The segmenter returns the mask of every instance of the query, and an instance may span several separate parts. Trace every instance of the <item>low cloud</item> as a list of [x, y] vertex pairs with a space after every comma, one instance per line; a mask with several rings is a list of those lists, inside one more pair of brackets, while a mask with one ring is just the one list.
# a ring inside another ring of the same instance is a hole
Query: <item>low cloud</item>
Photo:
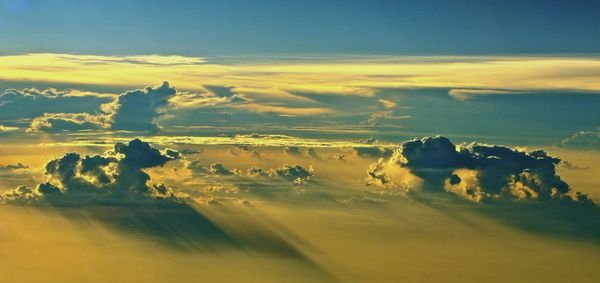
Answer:
[[191, 171], [192, 174], [206, 177], [211, 176], [218, 176], [225, 177], [230, 176], [256, 178], [257, 177], [266, 177], [276, 179], [281, 179], [289, 181], [296, 185], [302, 185], [308, 183], [315, 174], [315, 172], [312, 166], [307, 169], [299, 165], [295, 165], [285, 164], [279, 167], [268, 169], [266, 170], [256, 166], [251, 166], [245, 173], [241, 170], [235, 168], [230, 169], [219, 163], [213, 163], [208, 166], [203, 165], [202, 160], [195, 160], [191, 161], [185, 161], [185, 168]]
[[[473, 143], [463, 146], [456, 146], [447, 138], [438, 136], [412, 140], [402, 143], [388, 160], [382, 159], [371, 165], [368, 171], [367, 182], [381, 187], [399, 189], [409, 192], [417, 190], [446, 191], [475, 202], [497, 199], [532, 200], [562, 200], [586, 202], [590, 202], [587, 195], [572, 191], [568, 184], [561, 179], [556, 173], [556, 166], [561, 160], [550, 156], [546, 152], [539, 150], [527, 152], [502, 146]], [[409, 173], [424, 182], [418, 185], [407, 183], [398, 183], [395, 179], [406, 180], [406, 178], [396, 178], [399, 172]]]
[[32, 121], [28, 131], [33, 132], [51, 132], [49, 133], [68, 131], [76, 131], [91, 130], [106, 129], [110, 127], [110, 125], [106, 117], [102, 115], [95, 115], [84, 113], [78, 113], [74, 114], [66, 113], [45, 113], [43, 116], [34, 118]]
[[175, 96], [176, 92], [175, 88], [170, 87], [168, 82], [163, 82], [160, 86], [153, 88], [148, 86], [143, 90], [135, 90], [126, 92], [120, 95], [113, 102], [102, 105], [102, 110], [107, 114], [111, 124], [111, 129], [116, 130], [153, 131], [159, 131], [158, 126], [153, 122], [156, 116], [160, 115], [162, 110], [168, 103], [169, 99]]
[[353, 153], [355, 155], [362, 157], [374, 158], [381, 157], [388, 157], [392, 155], [393, 153], [393, 149], [388, 147], [376, 146], [355, 146], [353, 147], [345, 148], [341, 149], [345, 152]]
[[29, 131], [57, 132], [66, 131], [96, 130], [101, 129], [155, 132], [161, 129], [154, 123], [154, 119], [164, 113], [164, 108], [169, 104], [169, 99], [176, 95], [176, 90], [170, 86], [168, 82], [163, 82], [159, 87], [147, 87], [142, 90], [136, 90], [128, 91], [119, 95], [113, 101], [98, 106], [94, 113], [45, 113], [33, 119]]
[[109, 102], [112, 98], [92, 93], [83, 93], [72, 90], [64, 91], [59, 91], [55, 89], [38, 90], [34, 88], [21, 90], [9, 89], [0, 94], [0, 121], [5, 120], [10, 120], [29, 119], [41, 116], [47, 113], [87, 113], [92, 114], [97, 112], [101, 104]]
[[40, 184], [35, 188], [20, 186], [3, 194], [0, 198], [5, 203], [46, 203], [60, 205], [104, 204], [137, 203], [167, 202], [176, 204], [186, 202], [186, 196], [174, 192], [163, 184], [149, 184], [150, 176], [142, 170], [163, 165], [167, 162], [179, 158], [179, 153], [173, 150], [166, 150], [162, 152], [139, 139], [135, 139], [127, 143], [115, 143], [113, 150], [103, 155], [83, 156], [74, 152], [66, 154], [62, 157], [49, 161], [45, 166], [46, 182]]

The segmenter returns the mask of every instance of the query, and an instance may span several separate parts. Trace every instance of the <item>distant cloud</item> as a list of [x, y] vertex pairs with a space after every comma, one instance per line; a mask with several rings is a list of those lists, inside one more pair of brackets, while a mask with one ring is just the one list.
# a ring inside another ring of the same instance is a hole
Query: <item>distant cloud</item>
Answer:
[[[526, 152], [501, 146], [473, 143], [460, 148], [456, 146], [446, 138], [438, 136], [412, 140], [402, 143], [389, 160], [376, 162], [369, 168], [367, 182], [384, 187], [394, 187], [394, 182], [391, 170], [407, 170], [413, 175], [424, 181], [420, 189], [436, 191], [447, 191], [469, 200], [476, 202], [495, 199], [542, 200], [569, 200], [586, 202], [590, 201], [586, 195], [572, 191], [568, 184], [561, 179], [556, 173], [556, 166], [561, 160], [553, 157], [541, 150]], [[407, 191], [415, 190], [405, 183], [402, 187]]]
[[149, 185], [150, 176], [141, 169], [163, 166], [168, 161], [177, 159], [180, 155], [176, 151], [168, 150], [161, 152], [143, 141], [136, 139], [126, 143], [116, 143], [113, 150], [104, 155], [87, 156], [83, 157], [77, 153], [67, 153], [62, 157], [49, 161], [45, 167], [46, 182], [39, 184], [35, 189], [22, 186], [4, 193], [0, 198], [1, 201], [9, 203], [46, 203], [60, 205], [106, 204], [168, 202], [177, 204], [185, 202], [186, 196], [175, 193], [163, 184]]
[[397, 104], [394, 102], [390, 100], [383, 99], [379, 99], [379, 102], [385, 107], [383, 108], [392, 109], [396, 108]]
[[103, 96], [92, 93], [83, 93], [75, 91], [58, 91], [54, 89], [39, 90], [35, 89], [28, 89], [20, 90], [9, 89], [0, 94], [0, 121], [5, 120], [29, 119], [43, 115], [46, 113], [87, 113], [92, 114], [97, 112], [101, 104], [110, 101], [110, 97]]
[[15, 131], [19, 129], [18, 127], [12, 127], [1, 125], [0, 126], [0, 133], [5, 132]]
[[93, 130], [103, 129], [135, 131], [155, 132], [160, 130], [158, 126], [154, 123], [154, 119], [161, 114], [163, 109], [168, 105], [170, 99], [176, 94], [176, 90], [169, 86], [168, 82], [163, 82], [159, 87], [148, 87], [143, 90], [134, 90], [126, 92], [118, 96], [113, 101], [98, 106], [94, 114], [86, 113], [46, 113], [33, 119], [29, 131], [36, 131], [53, 132], [68, 131]]
[[68, 113], [45, 113], [44, 115], [33, 119], [29, 128], [28, 131], [39, 132], [37, 131], [46, 132], [79, 131], [86, 130], [90, 130], [107, 129], [110, 125], [108, 122], [107, 117], [102, 115], [95, 115], [84, 113], [78, 113], [74, 114]]
[[[600, 91], [598, 80], [600, 60], [593, 56], [439, 56], [393, 56], [381, 58], [360, 58], [356, 57], [324, 59], [302, 58], [274, 63], [241, 61], [224, 64], [207, 61], [202, 57], [150, 55], [124, 56], [106, 56], [38, 53], [0, 56], [0, 79], [10, 81], [50, 81], [93, 85], [118, 85], [124, 87], [144, 85], [151, 81], [168, 80], [185, 90], [200, 90], [199, 81], [206, 85], [231, 86], [242, 89], [250, 89], [266, 94], [275, 92], [298, 91], [358, 95], [365, 96], [372, 95], [374, 89], [391, 88], [428, 88], [432, 87], [469, 90], [473, 89], [522, 91], [545, 90]], [[107, 73], [107, 69], [120, 70]]]
[[341, 149], [346, 152], [350, 152], [358, 156], [365, 157], [372, 157], [370, 158], [377, 157], [375, 158], [384, 157], [388, 157], [392, 155], [393, 153], [393, 149], [388, 147], [378, 146], [373, 145], [367, 146], [357, 146], [359, 145], [351, 147]]
[[299, 165], [293, 165], [285, 164], [279, 167], [269, 169], [265, 170], [256, 166], [252, 166], [247, 170], [245, 174], [240, 170], [235, 168], [231, 169], [226, 168], [222, 163], [213, 163], [206, 167], [201, 160], [194, 160], [192, 161], [185, 161], [185, 167], [194, 174], [201, 176], [218, 176], [257, 177], [268, 177], [278, 179], [282, 179], [290, 181], [296, 185], [302, 185], [307, 183], [316, 174], [312, 166], [307, 169]]
[[128, 91], [120, 95], [112, 102], [102, 106], [102, 110], [107, 114], [111, 124], [111, 129], [116, 130], [153, 131], [159, 131], [158, 127], [153, 121], [156, 116], [159, 115], [162, 108], [168, 105], [169, 99], [176, 95], [176, 90], [170, 86], [168, 82], [163, 82], [160, 86], [153, 88], [148, 86], [143, 90]]
[[565, 147], [586, 148], [600, 148], [600, 129], [593, 131], [581, 131], [577, 132], [570, 136], [556, 143], [557, 146]]
[[463, 101], [478, 97], [478, 96], [501, 95], [520, 94], [524, 94], [528, 92], [509, 90], [487, 89], [451, 89], [448, 93], [451, 97], [457, 100]]

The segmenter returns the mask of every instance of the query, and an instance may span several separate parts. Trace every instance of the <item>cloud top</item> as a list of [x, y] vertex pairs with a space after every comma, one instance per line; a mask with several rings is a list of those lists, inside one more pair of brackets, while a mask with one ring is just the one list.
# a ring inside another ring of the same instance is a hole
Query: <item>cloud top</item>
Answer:
[[144, 203], [162, 201], [173, 203], [181, 203], [185, 202], [185, 196], [175, 193], [164, 185], [160, 184], [149, 185], [150, 176], [141, 169], [163, 166], [166, 162], [179, 158], [179, 153], [173, 150], [160, 151], [137, 138], [126, 143], [119, 142], [114, 145], [114, 149], [103, 155], [83, 156], [76, 152], [68, 153], [61, 157], [50, 161], [45, 166], [46, 182], [40, 184], [35, 188], [29, 188], [21, 186], [2, 195], [1, 200], [10, 203], [47, 203], [59, 205], [104, 204], [129, 203]]
[[[390, 171], [386, 167], [407, 169], [410, 173], [424, 181], [423, 188], [427, 190], [444, 190], [476, 202], [491, 199], [542, 200], [566, 200], [588, 202], [587, 195], [572, 191], [568, 184], [561, 179], [556, 173], [556, 166], [561, 160], [548, 155], [544, 150], [537, 150], [528, 152], [502, 146], [473, 143], [462, 146], [456, 146], [448, 138], [437, 136], [407, 141], [401, 144], [387, 161], [381, 160], [369, 167], [367, 181], [383, 187], [390, 187], [394, 185]], [[404, 187], [409, 191], [415, 188]]]

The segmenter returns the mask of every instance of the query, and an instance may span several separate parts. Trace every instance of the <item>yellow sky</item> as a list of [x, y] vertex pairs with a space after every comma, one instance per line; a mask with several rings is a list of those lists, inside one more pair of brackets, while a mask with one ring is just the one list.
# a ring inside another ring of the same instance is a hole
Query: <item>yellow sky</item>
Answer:
[[317, 59], [286, 61], [261, 61], [234, 63], [213, 63], [205, 58], [155, 55], [139, 56], [99, 56], [52, 54], [44, 53], [0, 56], [0, 79], [10, 81], [33, 81], [99, 85], [132, 86], [153, 85], [166, 80], [180, 89], [202, 89], [202, 85], [226, 85], [235, 87], [236, 91], [242, 92], [246, 91], [271, 96], [283, 95], [288, 91], [303, 91], [345, 94], [370, 95], [374, 89], [385, 88], [442, 87], [446, 88], [524, 91], [567, 90], [592, 92], [600, 90], [600, 58], [596, 57], [446, 57], [402, 57], [354, 59], [342, 60]]

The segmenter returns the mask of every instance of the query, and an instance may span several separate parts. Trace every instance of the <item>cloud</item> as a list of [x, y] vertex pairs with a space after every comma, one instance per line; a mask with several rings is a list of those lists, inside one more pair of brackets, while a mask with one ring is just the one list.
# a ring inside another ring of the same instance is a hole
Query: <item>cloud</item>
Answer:
[[382, 123], [380, 122], [390, 122], [413, 118], [409, 115], [399, 115], [401, 116], [396, 115], [395, 111], [393, 110], [387, 110], [385, 111], [378, 111], [371, 114], [365, 122], [366, 124], [373, 125], [377, 125]]
[[35, 183], [35, 181], [32, 175], [32, 171], [30, 167], [22, 163], [18, 163], [14, 164], [0, 165], [0, 183], [6, 186], [14, 187], [19, 185]]
[[0, 120], [8, 120], [29, 119], [43, 115], [45, 113], [95, 113], [100, 105], [111, 100], [111, 98], [90, 93], [82, 93], [73, 90], [63, 91], [59, 91], [50, 88], [45, 90], [29, 89], [20, 90], [9, 89], [0, 94]]
[[159, 115], [162, 108], [168, 105], [169, 99], [175, 96], [176, 92], [175, 88], [170, 87], [168, 82], [164, 81], [159, 87], [147, 87], [143, 90], [135, 90], [126, 92], [118, 96], [113, 102], [102, 105], [102, 110], [107, 114], [111, 124], [111, 129], [116, 130], [151, 131], [159, 131], [158, 127], [153, 121], [156, 116]]
[[308, 170], [299, 165], [294, 165], [284, 164], [282, 167], [273, 168], [268, 171], [268, 175], [272, 177], [276, 177], [291, 180], [294, 184], [299, 185], [305, 184], [309, 181], [311, 177], [315, 175], [314, 169], [311, 165]]
[[45, 166], [46, 182], [40, 184], [35, 188], [18, 187], [3, 194], [0, 199], [4, 202], [13, 203], [46, 203], [62, 205], [107, 204], [167, 202], [175, 204], [186, 202], [186, 196], [174, 192], [163, 184], [148, 185], [151, 177], [142, 170], [163, 165], [167, 162], [179, 158], [178, 152], [171, 150], [166, 150], [162, 152], [139, 139], [135, 139], [125, 143], [116, 143], [112, 151], [108, 152], [104, 155], [84, 156], [74, 152], [66, 154], [62, 157], [49, 161]]
[[343, 148], [341, 149], [345, 152], [350, 152], [358, 156], [365, 157], [388, 157], [392, 155], [394, 150], [388, 147], [378, 146], [373, 146], [357, 145], [352, 147]]
[[188, 169], [193, 170], [193, 172], [209, 176], [229, 176], [240, 175], [239, 171], [235, 169], [231, 170], [227, 169], [223, 164], [219, 163], [212, 163], [209, 167], [205, 167], [197, 163], [197, 159], [195, 162], [191, 162], [187, 167]]
[[12, 127], [8, 126], [0, 125], [0, 133], [5, 132], [7, 132], [16, 131], [20, 129], [17, 127]]
[[92, 114], [88, 113], [46, 113], [33, 119], [29, 131], [59, 132], [66, 131], [96, 130], [101, 129], [155, 132], [161, 130], [154, 122], [155, 118], [163, 113], [164, 108], [168, 105], [170, 99], [175, 96], [176, 92], [174, 88], [170, 87], [168, 82], [163, 82], [159, 87], [147, 87], [142, 90], [136, 90], [128, 91], [119, 95], [113, 101], [98, 106], [97, 113]]
[[285, 154], [289, 155], [293, 155], [302, 156], [310, 158], [320, 159], [321, 157], [318, 153], [316, 149], [311, 147], [291, 146], [285, 146], [283, 150]]
[[394, 102], [390, 100], [382, 99], [377, 100], [384, 106], [384, 108], [388, 109], [392, 109], [396, 108], [397, 104]]
[[395, 56], [375, 58], [316, 59], [304, 58], [273, 63], [242, 60], [225, 64], [207, 61], [200, 57], [168, 56], [153, 55], [149, 56], [107, 56], [52, 54], [25, 54], [0, 56], [0, 79], [11, 81], [49, 81], [95, 85], [117, 85], [126, 87], [144, 85], [149, 81], [168, 80], [184, 89], [200, 90], [199, 81], [207, 85], [230, 85], [242, 90], [249, 89], [270, 93], [289, 91], [298, 91], [363, 95], [371, 95], [373, 89], [390, 88], [427, 88], [434, 87], [462, 89], [517, 90], [554, 90], [599, 91], [600, 60], [593, 56], [440, 56]]
[[600, 148], [600, 129], [593, 131], [579, 131], [555, 144], [558, 146], [564, 147], [585, 148], [589, 148], [593, 149], [596, 148]]
[[26, 169], [30, 169], [29, 166], [25, 165], [21, 163], [15, 163], [17, 164], [12, 164], [1, 166], [0, 165], [0, 170], [17, 170]]
[[185, 168], [189, 170], [194, 174], [201, 176], [224, 176], [249, 177], [253, 178], [258, 177], [268, 177], [276, 179], [281, 179], [291, 181], [293, 184], [298, 185], [306, 184], [316, 174], [312, 166], [307, 169], [299, 165], [293, 165], [285, 164], [279, 167], [273, 168], [266, 170], [253, 165], [249, 169], [248, 168], [245, 175], [241, 170], [235, 168], [231, 169], [226, 168], [222, 163], [213, 163], [208, 167], [204, 165], [201, 160], [195, 160], [191, 161], [185, 161]]
[[[382, 160], [371, 165], [368, 171], [367, 182], [384, 187], [398, 187], [392, 179], [396, 174], [385, 167], [395, 170], [405, 169], [423, 181], [421, 189], [433, 191], [447, 191], [474, 202], [497, 199], [534, 200], [565, 200], [590, 202], [586, 195], [572, 191], [568, 184], [561, 179], [556, 173], [556, 166], [561, 160], [553, 157], [541, 150], [527, 152], [502, 146], [473, 143], [463, 146], [457, 147], [448, 138], [438, 136], [412, 140], [404, 142], [387, 161]], [[409, 192], [416, 189], [405, 183], [402, 187]]]
[[105, 116], [101, 115], [95, 115], [84, 113], [77, 113], [73, 114], [69, 113], [45, 113], [44, 115], [33, 119], [28, 130], [34, 132], [49, 132], [56, 133], [54, 132], [73, 131], [108, 129], [110, 126]]
[[195, 109], [207, 107], [231, 104], [251, 102], [253, 100], [241, 94], [234, 91], [233, 87], [221, 86], [205, 86], [207, 92], [179, 92], [169, 100], [170, 106], [177, 109]]
[[451, 89], [448, 93], [451, 97], [455, 99], [460, 101], [464, 101], [475, 98], [479, 96], [500, 95], [521, 94], [525, 94], [528, 92], [509, 90], [487, 89]]

